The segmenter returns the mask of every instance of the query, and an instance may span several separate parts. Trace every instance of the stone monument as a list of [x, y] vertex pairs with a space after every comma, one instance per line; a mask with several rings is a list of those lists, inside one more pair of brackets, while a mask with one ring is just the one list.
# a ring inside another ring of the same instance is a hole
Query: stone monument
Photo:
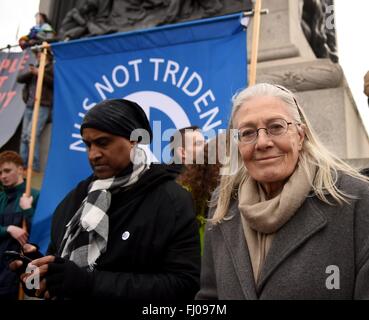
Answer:
[[[301, 25], [302, 17], [303, 1], [289, 0], [263, 0], [262, 7], [269, 10], [269, 14], [261, 16], [261, 26], [257, 73], [257, 82], [267, 82], [280, 84], [296, 92], [315, 130], [324, 144], [335, 154], [359, 167], [369, 166], [369, 142], [368, 135], [364, 127], [344, 75], [339, 63], [335, 63], [334, 49], [327, 50], [326, 58], [317, 58], [304, 35], [303, 29]], [[250, 44], [252, 32], [252, 18], [248, 33], [248, 40]]]
[[248, 10], [252, 6], [250, 0], [84, 0], [76, 3], [76, 6], [67, 12], [57, 31], [61, 39], [74, 39], [86, 36], [90, 36], [147, 28], [160, 25], [185, 21], [207, 17]]
[[[369, 166], [369, 140], [342, 70], [338, 62], [338, 56], [336, 51], [334, 21], [334, 0], [262, 0], [262, 8], [270, 10], [268, 15], [262, 15], [258, 59], [257, 82], [268, 82], [281, 84], [296, 92], [310, 119], [315, 130], [325, 145], [338, 156], [360, 166]], [[247, 10], [251, 8], [251, 0], [103, 0], [75, 0], [76, 6], [65, 15], [64, 20], [69, 15], [69, 22], [73, 23], [80, 36], [84, 36], [151, 27], [162, 24], [171, 23]], [[251, 49], [252, 19], [248, 31], [248, 48]], [[50, 0], [41, 0], [40, 6], [52, 8]], [[54, 6], [61, 0], [53, 0]]]

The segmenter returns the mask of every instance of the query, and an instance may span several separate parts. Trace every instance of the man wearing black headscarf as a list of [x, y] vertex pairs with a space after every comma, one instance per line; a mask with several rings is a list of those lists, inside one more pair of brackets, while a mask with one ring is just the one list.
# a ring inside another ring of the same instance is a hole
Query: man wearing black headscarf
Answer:
[[87, 113], [81, 126], [81, 134], [88, 150], [88, 155], [94, 174], [77, 185], [58, 206], [54, 214], [51, 232], [51, 242], [48, 249], [48, 256], [32, 261], [38, 270], [32, 274], [22, 274], [23, 283], [32, 283], [32, 277], [40, 276], [41, 282], [40, 289], [35, 292], [38, 297], [66, 299], [85, 298], [101, 298], [148, 301], [181, 301], [193, 298], [199, 287], [200, 257], [199, 241], [191, 197], [187, 192], [175, 183], [172, 175], [157, 167], [148, 165], [145, 160], [144, 152], [131, 137], [133, 132], [138, 129], [143, 130], [143, 137], [141, 143], [150, 143], [153, 135], [147, 118], [144, 112], [136, 103], [121, 99], [103, 101]]

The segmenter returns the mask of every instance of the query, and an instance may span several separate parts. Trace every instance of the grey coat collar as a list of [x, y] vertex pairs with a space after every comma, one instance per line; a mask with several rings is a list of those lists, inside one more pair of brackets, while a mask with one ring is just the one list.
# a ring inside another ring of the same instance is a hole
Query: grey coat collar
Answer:
[[226, 245], [230, 253], [236, 274], [244, 293], [246, 299], [257, 299], [270, 276], [275, 272], [280, 264], [289, 257], [290, 254], [326, 225], [328, 221], [318, 207], [314, 205], [312, 197], [307, 199], [293, 217], [277, 232], [274, 238], [264, 266], [263, 266], [258, 284], [255, 286], [251, 262], [243, 230], [238, 207], [238, 202], [236, 201], [231, 204], [229, 212], [227, 216], [234, 216], [231, 220], [223, 222], [219, 225]]

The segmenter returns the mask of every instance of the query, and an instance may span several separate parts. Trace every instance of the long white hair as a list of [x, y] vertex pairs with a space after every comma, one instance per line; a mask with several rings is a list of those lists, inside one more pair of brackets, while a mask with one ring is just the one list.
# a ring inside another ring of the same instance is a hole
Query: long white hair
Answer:
[[[333, 205], [332, 201], [329, 201], [328, 196], [331, 196], [336, 203], [341, 204], [349, 199], [355, 197], [344, 192], [337, 187], [337, 183], [338, 171], [363, 181], [369, 182], [368, 178], [362, 175], [356, 170], [330, 152], [319, 140], [313, 130], [304, 112], [293, 93], [282, 86], [264, 83], [260, 83], [242, 90], [233, 100], [233, 105], [229, 129], [234, 129], [233, 123], [234, 117], [238, 110], [250, 100], [255, 97], [262, 97], [266, 96], [278, 98], [284, 102], [288, 108], [293, 119], [297, 123], [304, 124], [305, 130], [305, 137], [302, 148], [299, 154], [298, 163], [305, 171], [308, 176], [310, 176], [309, 165], [314, 164], [317, 169], [315, 177], [310, 177], [312, 182], [312, 189], [317, 197], [324, 202], [328, 204]], [[229, 172], [237, 172], [232, 175], [223, 175], [222, 177], [217, 195], [210, 204], [210, 206], [216, 206], [215, 212], [213, 218], [209, 220], [215, 224], [224, 220], [230, 203], [231, 198], [236, 196], [238, 187], [241, 181], [248, 173], [238, 150], [238, 155], [237, 168], [229, 168]], [[229, 162], [228, 166], [234, 165], [234, 162]]]

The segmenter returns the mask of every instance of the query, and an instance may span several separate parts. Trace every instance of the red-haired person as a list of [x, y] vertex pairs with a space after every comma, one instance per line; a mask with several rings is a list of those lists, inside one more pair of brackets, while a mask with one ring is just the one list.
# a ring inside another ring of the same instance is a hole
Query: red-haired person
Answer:
[[[39, 194], [37, 190], [31, 189], [31, 197], [25, 196], [25, 182], [23, 176], [23, 163], [19, 154], [13, 151], [5, 151], [0, 154], [0, 181], [4, 189], [0, 194], [0, 261], [4, 251], [9, 250], [20, 251], [21, 247], [28, 241], [28, 232], [21, 227], [24, 218], [28, 224], [32, 218]], [[19, 286], [16, 274], [10, 271], [4, 263], [0, 263], [0, 300], [9, 299], [16, 299]]]

